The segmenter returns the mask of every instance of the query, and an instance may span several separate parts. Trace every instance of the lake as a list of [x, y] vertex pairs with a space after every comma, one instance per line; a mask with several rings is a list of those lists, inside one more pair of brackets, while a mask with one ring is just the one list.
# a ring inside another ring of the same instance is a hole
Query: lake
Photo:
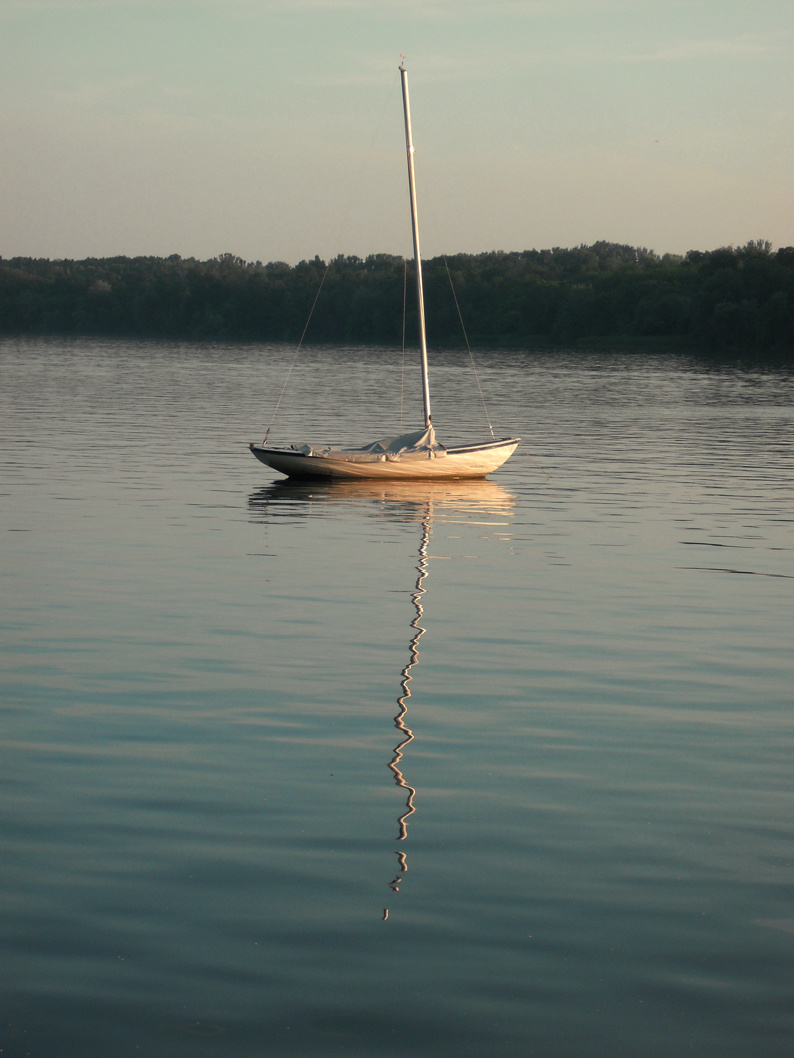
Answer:
[[[4, 1058], [343, 1056], [538, 1056], [542, 1058], [788, 1058], [794, 1045], [794, 656], [794, 375], [781, 371], [716, 367], [658, 354], [481, 352], [477, 367], [496, 432], [521, 435], [524, 447], [486, 483], [289, 485], [253, 459], [245, 443], [263, 438], [295, 353], [283, 346], [4, 339], [0, 344], [2, 595], [2, 885], [0, 1049]], [[397, 431], [418, 424], [418, 370], [410, 363], [403, 383], [399, 350], [307, 348], [299, 355], [269, 439], [360, 444]], [[442, 442], [489, 437], [466, 355], [446, 351], [430, 363], [435, 425]]]

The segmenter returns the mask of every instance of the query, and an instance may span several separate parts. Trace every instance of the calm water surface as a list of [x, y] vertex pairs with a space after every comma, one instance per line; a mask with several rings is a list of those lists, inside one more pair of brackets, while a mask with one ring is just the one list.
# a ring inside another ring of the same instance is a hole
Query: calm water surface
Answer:
[[[3, 1057], [456, 1056], [788, 1058], [794, 1047], [793, 525], [792, 375], [764, 371], [707, 370], [682, 360], [581, 354], [480, 356], [481, 377], [496, 429], [520, 433], [527, 448], [485, 484], [284, 486], [243, 445], [262, 436], [293, 356], [290, 348], [52, 341], [0, 342], [0, 420], [2, 579], [2, 875], [0, 1045]], [[400, 429], [400, 361], [381, 350], [307, 350], [292, 376], [271, 440], [363, 442]], [[449, 352], [436, 361], [431, 383], [441, 440], [487, 436], [470, 377]], [[418, 408], [416, 379], [408, 378], [404, 406]]]

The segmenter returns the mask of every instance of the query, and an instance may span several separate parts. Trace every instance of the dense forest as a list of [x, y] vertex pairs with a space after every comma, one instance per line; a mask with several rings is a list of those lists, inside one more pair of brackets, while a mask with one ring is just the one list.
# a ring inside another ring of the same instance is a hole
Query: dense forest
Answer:
[[[738, 351], [794, 363], [794, 246], [773, 251], [769, 243], [761, 240], [739, 247], [661, 257], [645, 249], [600, 241], [591, 246], [439, 257], [423, 262], [429, 339], [438, 344], [461, 343], [463, 338], [457, 304], [471, 344], [513, 346], [618, 341], [688, 347], [719, 353]], [[0, 333], [298, 341], [311, 314], [307, 341], [395, 344], [401, 342], [406, 268], [402, 257], [380, 254], [367, 257], [339, 256], [327, 264], [318, 258], [298, 264], [247, 262], [229, 253], [210, 260], [147, 257], [64, 260], [0, 258]], [[408, 275], [407, 324], [409, 337], [416, 327], [412, 280]]]

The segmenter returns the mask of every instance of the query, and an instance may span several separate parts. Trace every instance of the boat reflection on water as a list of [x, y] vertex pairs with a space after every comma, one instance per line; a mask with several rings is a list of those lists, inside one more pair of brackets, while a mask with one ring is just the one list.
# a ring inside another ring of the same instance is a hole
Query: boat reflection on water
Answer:
[[268, 485], [258, 489], [249, 496], [249, 510], [263, 520], [278, 513], [298, 513], [303, 505], [323, 504], [346, 505], [360, 509], [363, 514], [387, 516], [397, 521], [421, 521], [425, 517], [467, 518], [476, 523], [478, 517], [504, 517], [512, 512], [517, 499], [509, 490], [487, 478], [449, 481], [396, 480], [392, 481], [317, 479], [313, 480], [280, 478]]
[[[280, 480], [253, 493], [249, 498], [249, 510], [265, 520], [278, 513], [296, 514], [301, 507], [308, 516], [310, 507], [332, 504], [349, 505], [368, 517], [382, 517], [403, 523], [407, 521], [419, 523], [420, 529], [416, 579], [410, 595], [414, 613], [411, 619], [407, 661], [400, 673], [400, 692], [396, 699], [398, 711], [393, 720], [400, 737], [387, 764], [396, 784], [405, 794], [404, 810], [398, 815], [396, 841], [404, 842], [408, 835], [408, 821], [416, 811], [416, 790], [403, 775], [403, 753], [416, 736], [406, 722], [411, 694], [410, 686], [419, 658], [419, 642], [428, 630], [422, 623], [430, 558], [429, 547], [434, 522], [482, 524], [485, 519], [492, 526], [494, 518], [504, 519], [510, 515], [515, 505], [515, 497], [511, 492], [487, 479], [468, 481], [442, 482], [398, 481], [385, 483], [374, 481], [302, 481]], [[388, 884], [393, 893], [398, 892], [408, 870], [406, 851], [395, 850], [398, 862], [397, 873]], [[383, 921], [389, 918], [389, 908], [384, 908]]]

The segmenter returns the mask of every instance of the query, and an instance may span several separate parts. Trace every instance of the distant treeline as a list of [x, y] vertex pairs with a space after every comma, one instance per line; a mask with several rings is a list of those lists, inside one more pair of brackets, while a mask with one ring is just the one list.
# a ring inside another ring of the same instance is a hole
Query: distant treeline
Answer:
[[[590, 340], [660, 341], [714, 351], [746, 351], [794, 362], [794, 246], [772, 251], [769, 243], [757, 240], [742, 247], [661, 257], [646, 249], [605, 242], [571, 248], [439, 257], [424, 261], [428, 338], [438, 344], [460, 343], [463, 338], [453, 288], [472, 344], [510, 345], [569, 344]], [[398, 344], [402, 339], [405, 263], [401, 257], [380, 254], [367, 257], [339, 256], [327, 264], [318, 258], [298, 264], [247, 262], [229, 253], [210, 260], [146, 257], [73, 260], [0, 259], [0, 333], [298, 341], [317, 298], [306, 338], [314, 342]], [[416, 316], [412, 269], [409, 263], [407, 303], [408, 336], [416, 333]]]

